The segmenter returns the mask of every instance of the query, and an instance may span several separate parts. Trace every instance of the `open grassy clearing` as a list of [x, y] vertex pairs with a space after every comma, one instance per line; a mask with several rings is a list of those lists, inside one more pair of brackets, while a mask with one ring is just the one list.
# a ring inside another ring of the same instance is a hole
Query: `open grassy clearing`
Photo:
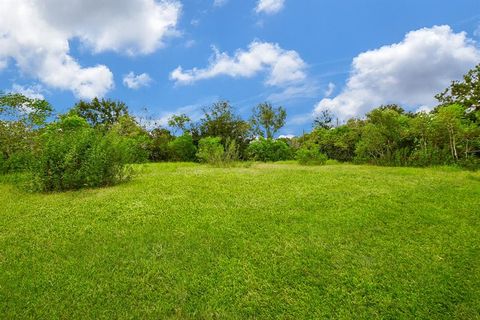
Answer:
[[20, 191], [7, 182], [0, 183], [0, 311], [2, 318], [50, 318], [254, 318], [445, 318], [472, 319], [480, 317], [480, 173], [443, 169], [390, 168], [346, 165], [315, 167], [301, 167], [294, 164], [260, 164], [247, 168], [214, 168], [192, 164], [150, 164], [142, 167], [139, 176], [129, 183], [109, 188], [53, 194], [31, 194]]

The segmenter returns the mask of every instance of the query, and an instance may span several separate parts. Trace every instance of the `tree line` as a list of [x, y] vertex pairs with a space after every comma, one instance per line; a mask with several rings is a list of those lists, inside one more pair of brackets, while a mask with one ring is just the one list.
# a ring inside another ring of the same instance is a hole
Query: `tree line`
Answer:
[[194, 121], [185, 114], [172, 115], [167, 123], [172, 130], [156, 125], [146, 125], [143, 120], [133, 117], [124, 102], [96, 98], [91, 101], [79, 101], [70, 110], [53, 118], [54, 109], [47, 101], [29, 98], [17, 93], [0, 94], [0, 173], [27, 172], [33, 188], [44, 191], [73, 189], [114, 184], [131, 177], [132, 171], [127, 164], [147, 162], [176, 161], [196, 161], [219, 165], [228, 165], [241, 161], [275, 161], [296, 159], [302, 164], [324, 164], [328, 159], [340, 162], [365, 163], [392, 166], [415, 166], [456, 165], [472, 169], [480, 168], [480, 64], [467, 73], [461, 81], [455, 81], [443, 92], [437, 95], [438, 105], [430, 112], [411, 113], [396, 104], [376, 107], [363, 118], [353, 118], [340, 125], [331, 111], [325, 109], [314, 121], [312, 131], [299, 137], [275, 139], [276, 135], [285, 124], [287, 115], [285, 109], [266, 102], [254, 107], [250, 118], [246, 120], [239, 116], [229, 101], [219, 101], [203, 109], [203, 115], [199, 121]]

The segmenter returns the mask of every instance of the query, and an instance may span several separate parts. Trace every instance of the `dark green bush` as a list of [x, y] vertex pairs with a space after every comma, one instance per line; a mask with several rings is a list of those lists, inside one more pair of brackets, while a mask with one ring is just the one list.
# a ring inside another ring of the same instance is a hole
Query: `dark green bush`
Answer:
[[34, 189], [41, 191], [59, 191], [77, 189], [85, 187], [96, 187], [112, 185], [128, 179], [132, 172], [126, 165], [130, 157], [131, 151], [124, 138], [112, 132], [106, 133], [96, 130], [90, 127], [78, 117], [69, 117], [49, 126], [39, 139], [39, 148], [32, 166], [31, 171]]
[[268, 139], [261, 138], [251, 142], [246, 151], [249, 160], [266, 162], [271, 161], [277, 161], [288, 160], [292, 158], [292, 153], [291, 149], [285, 142], [280, 140]]
[[319, 149], [313, 147], [309, 148], [305, 147], [300, 149], [296, 152], [296, 160], [302, 165], [323, 165], [327, 162], [328, 158], [325, 154], [321, 153]]
[[175, 161], [182, 161], [187, 162], [196, 160], [196, 157], [195, 157], [197, 149], [190, 134], [187, 133], [175, 138], [173, 141], [169, 142], [168, 147], [170, 156], [170, 160]]
[[175, 138], [171, 134], [167, 129], [158, 128], [150, 131], [150, 139], [148, 147], [149, 155], [149, 160], [156, 162], [163, 161], [169, 161], [169, 149], [168, 144]]

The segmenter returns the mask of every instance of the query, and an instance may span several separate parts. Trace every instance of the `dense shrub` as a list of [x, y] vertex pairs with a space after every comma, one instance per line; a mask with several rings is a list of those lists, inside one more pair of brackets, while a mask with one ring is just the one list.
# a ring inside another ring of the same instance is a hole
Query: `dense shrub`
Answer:
[[39, 139], [39, 148], [32, 166], [33, 187], [40, 191], [59, 191], [75, 189], [86, 187], [98, 187], [116, 184], [129, 178], [131, 172], [126, 166], [131, 151], [124, 138], [113, 132], [103, 133], [88, 126], [85, 120], [76, 116], [63, 118], [59, 123], [51, 124]]
[[175, 161], [184, 161], [186, 162], [191, 161], [195, 161], [196, 157], [195, 157], [197, 149], [190, 134], [187, 133], [175, 138], [173, 141], [169, 142], [168, 147], [170, 156], [170, 160]]
[[327, 156], [320, 152], [321, 151], [317, 148], [306, 148], [306, 147], [299, 149], [296, 153], [296, 160], [300, 163], [298, 164], [307, 165], [323, 165], [327, 162], [328, 158]]
[[217, 164], [222, 163], [225, 152], [223, 145], [221, 143], [221, 138], [217, 137], [207, 137], [200, 139], [198, 147], [198, 151], [196, 155], [199, 161], [211, 164]]
[[169, 130], [160, 128], [156, 128], [150, 132], [150, 138], [148, 146], [149, 160], [156, 162], [163, 161], [168, 161], [170, 156], [169, 153], [169, 149], [168, 144], [175, 138], [171, 134]]
[[288, 160], [292, 158], [292, 152], [289, 146], [285, 142], [280, 140], [268, 139], [261, 138], [251, 142], [246, 151], [248, 159], [256, 161], [264, 161], [262, 162]]
[[207, 137], [200, 140], [199, 143], [197, 155], [198, 160], [205, 163], [222, 166], [227, 166], [234, 162], [239, 160], [239, 154], [237, 146], [234, 140], [227, 139], [225, 148], [222, 143], [222, 139], [219, 137]]
[[148, 161], [149, 157], [150, 136], [147, 131], [138, 124], [135, 119], [128, 115], [125, 115], [118, 118], [117, 122], [112, 125], [110, 131], [123, 137], [129, 151], [128, 163], [144, 163]]

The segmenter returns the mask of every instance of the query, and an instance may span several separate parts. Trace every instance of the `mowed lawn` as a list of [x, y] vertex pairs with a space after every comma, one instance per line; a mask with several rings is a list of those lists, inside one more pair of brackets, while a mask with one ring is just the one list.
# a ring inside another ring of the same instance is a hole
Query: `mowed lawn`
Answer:
[[480, 319], [480, 174], [452, 169], [391, 168], [348, 165], [302, 167], [295, 164], [256, 164], [246, 168], [215, 168], [193, 164], [150, 164], [139, 167], [139, 175], [130, 182], [114, 187], [53, 194], [34, 194], [23, 192], [7, 182], [0, 183], [0, 318], [88, 319], [228, 319], [232, 318], [285, 319], [319, 318], [374, 319], [426, 318], [431, 319]]

